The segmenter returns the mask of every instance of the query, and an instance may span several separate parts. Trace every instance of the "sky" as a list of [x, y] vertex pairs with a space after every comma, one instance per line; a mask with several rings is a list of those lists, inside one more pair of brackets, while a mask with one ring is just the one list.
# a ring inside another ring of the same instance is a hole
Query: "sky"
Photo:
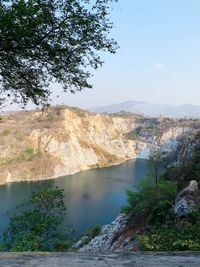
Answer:
[[[87, 108], [131, 100], [146, 101], [155, 103], [172, 104], [184, 104], [182, 103], [200, 104], [200, 0], [119, 0], [118, 3], [112, 4], [113, 10], [110, 17], [114, 24], [114, 28], [110, 36], [115, 38], [120, 47], [115, 55], [103, 54], [104, 64], [101, 68], [95, 71], [92, 79], [93, 89], [88, 89], [73, 95], [69, 93], [64, 94], [60, 93], [60, 97], [53, 100], [53, 104], [60, 103]], [[60, 87], [57, 85], [53, 85], [53, 89]]]

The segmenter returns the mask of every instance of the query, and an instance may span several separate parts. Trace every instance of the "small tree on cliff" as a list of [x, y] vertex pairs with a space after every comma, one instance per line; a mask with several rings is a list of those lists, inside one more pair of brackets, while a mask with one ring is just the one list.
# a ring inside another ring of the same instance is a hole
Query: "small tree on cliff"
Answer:
[[155, 182], [156, 186], [158, 184], [159, 176], [159, 172], [162, 165], [164, 161], [164, 157], [163, 153], [162, 153], [160, 148], [155, 148], [151, 150], [150, 153], [149, 157], [150, 163], [152, 167], [152, 171], [151, 173]]
[[91, 88], [91, 84], [87, 81], [91, 76], [90, 69], [95, 69], [102, 65], [103, 62], [99, 55], [99, 51], [107, 51], [111, 53], [115, 53], [117, 47], [116, 43], [113, 39], [107, 38], [112, 26], [108, 18], [110, 12], [109, 3], [117, 0], [38, 0], [34, 1], [30, 0], [2, 0], [0, 3], [0, 107], [6, 99], [10, 99], [25, 106], [28, 101], [32, 101], [35, 105], [46, 104], [49, 99], [51, 91], [48, 87], [51, 81], [56, 82], [62, 85], [65, 91], [69, 90], [72, 92], [86, 88]]
[[64, 197], [63, 190], [57, 187], [47, 186], [49, 187], [42, 188], [35, 192], [32, 192], [28, 200], [21, 203], [17, 208], [17, 213], [10, 215], [10, 222], [8, 228], [5, 232], [3, 236], [2, 249], [4, 251], [60, 251], [67, 250], [70, 246], [70, 237], [69, 239], [70, 228], [64, 230], [62, 225], [66, 214], [66, 208], [63, 201]]

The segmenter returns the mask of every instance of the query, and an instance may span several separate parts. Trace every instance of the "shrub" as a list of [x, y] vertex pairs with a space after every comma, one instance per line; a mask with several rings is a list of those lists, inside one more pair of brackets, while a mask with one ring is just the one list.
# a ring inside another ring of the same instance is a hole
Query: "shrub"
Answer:
[[100, 234], [101, 230], [101, 226], [99, 225], [95, 225], [97, 226], [93, 226], [88, 229], [84, 234], [85, 235], [91, 238], [92, 239], [98, 235]]
[[94, 238], [100, 234], [101, 230], [101, 226], [100, 225], [97, 225], [93, 226], [89, 228], [88, 229], [88, 230], [83, 233], [79, 236], [77, 240], [81, 239], [83, 236], [87, 236], [88, 238], [88, 242], [86, 243], [88, 243]]
[[196, 209], [191, 211], [187, 214], [185, 219], [190, 223], [193, 224], [200, 223], [200, 207], [199, 203], [196, 207]]
[[142, 235], [138, 235], [131, 238], [137, 238], [139, 241], [141, 245], [140, 249], [144, 251], [199, 251], [200, 249], [200, 223], [198, 223], [194, 225], [190, 224], [186, 224], [185, 226], [175, 225], [171, 226], [173, 227], [166, 227], [154, 228], [152, 229], [148, 232]]
[[31, 146], [27, 146], [25, 149], [25, 151], [24, 151], [26, 155], [31, 156], [34, 154], [34, 150]]
[[158, 226], [162, 225], [169, 224], [175, 221], [175, 215], [173, 211], [172, 210], [172, 204], [170, 201], [164, 200], [162, 201], [161, 201], [154, 207], [153, 208], [149, 216], [149, 220], [148, 221], [150, 225], [158, 225]]
[[129, 215], [130, 220], [128, 221], [132, 224], [136, 223], [138, 218], [148, 218], [156, 205], [163, 201], [169, 201], [171, 204], [174, 199], [176, 195], [176, 183], [175, 183], [171, 181], [160, 181], [155, 185], [152, 180], [151, 178], [148, 178], [139, 183], [137, 187], [138, 191], [136, 192], [131, 191], [127, 190], [128, 200], [128, 204], [126, 207], [122, 208], [122, 212], [124, 212]]

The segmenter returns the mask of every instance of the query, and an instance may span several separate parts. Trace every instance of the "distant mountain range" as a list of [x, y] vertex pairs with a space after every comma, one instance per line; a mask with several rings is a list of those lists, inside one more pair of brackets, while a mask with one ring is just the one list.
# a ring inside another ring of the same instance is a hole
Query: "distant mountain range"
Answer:
[[168, 117], [181, 118], [186, 116], [189, 117], [200, 118], [200, 105], [196, 105], [188, 104], [179, 105], [155, 104], [146, 102], [136, 101], [131, 101], [133, 100], [114, 104], [98, 107], [90, 109], [92, 111], [99, 112], [114, 113], [122, 111], [136, 113], [143, 114], [149, 116], [163, 116]]

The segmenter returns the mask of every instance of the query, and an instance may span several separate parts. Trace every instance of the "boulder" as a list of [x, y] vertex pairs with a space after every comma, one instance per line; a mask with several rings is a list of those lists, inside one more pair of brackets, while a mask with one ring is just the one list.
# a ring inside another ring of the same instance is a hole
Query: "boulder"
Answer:
[[86, 245], [79, 249], [80, 252], [105, 252], [110, 251], [113, 243], [118, 239], [122, 232], [124, 230], [127, 223], [127, 216], [120, 214], [112, 223], [107, 225], [103, 226], [101, 231], [100, 234], [93, 239]]
[[197, 181], [193, 180], [191, 180], [189, 185], [180, 192], [177, 197], [175, 201], [174, 210], [175, 214], [180, 217], [183, 216], [187, 215], [187, 213], [188, 213], [195, 209], [197, 194], [198, 196], [198, 185]]
[[74, 244], [73, 244], [72, 248], [77, 249], [79, 249], [85, 245], [89, 243], [90, 239], [91, 238], [87, 236], [83, 236], [81, 239]]

